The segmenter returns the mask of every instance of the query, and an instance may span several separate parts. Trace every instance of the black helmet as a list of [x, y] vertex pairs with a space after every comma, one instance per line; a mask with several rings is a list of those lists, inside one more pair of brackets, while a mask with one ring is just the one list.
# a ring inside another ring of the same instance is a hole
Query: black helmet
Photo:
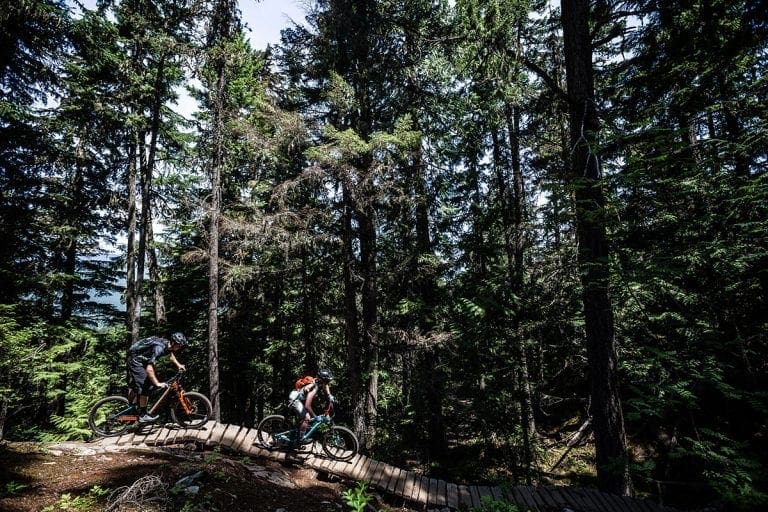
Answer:
[[325, 369], [320, 369], [317, 373], [317, 379], [319, 379], [327, 383], [329, 383], [333, 380], [333, 376], [331, 372], [329, 370]]
[[180, 332], [176, 332], [171, 335], [171, 341], [181, 346], [185, 346], [187, 344], [187, 340], [184, 334]]

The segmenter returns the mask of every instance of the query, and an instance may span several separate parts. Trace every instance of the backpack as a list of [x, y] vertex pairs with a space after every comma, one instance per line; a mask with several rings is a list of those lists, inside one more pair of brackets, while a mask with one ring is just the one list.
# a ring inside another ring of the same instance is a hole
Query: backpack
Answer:
[[314, 383], [315, 380], [314, 377], [308, 375], [298, 379], [295, 383], [295, 389], [298, 391], [302, 389], [306, 385]]

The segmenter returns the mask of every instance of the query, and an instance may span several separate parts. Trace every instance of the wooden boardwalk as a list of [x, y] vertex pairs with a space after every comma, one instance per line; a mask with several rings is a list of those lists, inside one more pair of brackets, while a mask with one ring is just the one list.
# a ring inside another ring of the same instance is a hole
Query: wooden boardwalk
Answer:
[[219, 446], [226, 450], [280, 461], [300, 463], [307, 467], [353, 481], [367, 481], [371, 487], [412, 504], [420, 504], [430, 508], [471, 509], [480, 507], [484, 498], [507, 501], [516, 504], [521, 511], [552, 512], [570, 511], [575, 512], [674, 512], [669, 508], [660, 506], [650, 501], [618, 496], [585, 489], [550, 486], [541, 487], [519, 486], [508, 488], [481, 485], [475, 486], [459, 485], [439, 479], [430, 478], [383, 463], [362, 455], [357, 455], [348, 462], [335, 461], [326, 457], [317, 450], [291, 451], [268, 450], [258, 446], [256, 429], [210, 421], [201, 429], [184, 429], [173, 425], [159, 426], [144, 426], [141, 430], [114, 437], [100, 438], [92, 443], [101, 446], [113, 445], [124, 446], [137, 445], [158, 446], [192, 442], [209, 447]]

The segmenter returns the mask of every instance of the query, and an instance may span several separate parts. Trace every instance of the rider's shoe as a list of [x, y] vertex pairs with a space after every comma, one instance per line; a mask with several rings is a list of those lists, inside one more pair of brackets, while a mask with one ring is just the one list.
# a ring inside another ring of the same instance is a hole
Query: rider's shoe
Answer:
[[148, 414], [145, 414], [140, 417], [138, 421], [143, 424], [146, 423], [151, 423], [155, 421], [159, 418], [159, 415], [152, 416]]

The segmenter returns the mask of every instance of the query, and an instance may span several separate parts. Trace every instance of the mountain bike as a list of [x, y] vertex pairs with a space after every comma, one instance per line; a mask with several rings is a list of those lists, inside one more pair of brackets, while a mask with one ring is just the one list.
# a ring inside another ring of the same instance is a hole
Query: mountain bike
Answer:
[[[207, 397], [199, 393], [185, 391], [182, 385], [183, 370], [179, 372], [165, 382], [169, 385], [146, 412], [153, 416], [162, 413], [169, 413], [172, 420], [179, 425], [185, 428], [201, 428], [212, 415], [212, 405]], [[136, 406], [130, 403], [125, 396], [108, 396], [98, 401], [91, 407], [88, 417], [88, 425], [97, 436], [103, 437], [120, 435], [128, 430], [131, 426], [138, 425], [139, 414]]]
[[331, 458], [341, 461], [349, 461], [358, 453], [359, 447], [358, 439], [352, 431], [346, 427], [334, 424], [333, 419], [333, 402], [329, 402], [322, 415], [317, 416], [311, 420], [306, 432], [302, 435], [300, 431], [300, 421], [295, 421], [293, 426], [285, 416], [276, 414], [267, 416], [258, 423], [257, 428], [258, 442], [267, 449], [300, 448], [305, 445], [317, 442], [321, 445], [324, 452]]

